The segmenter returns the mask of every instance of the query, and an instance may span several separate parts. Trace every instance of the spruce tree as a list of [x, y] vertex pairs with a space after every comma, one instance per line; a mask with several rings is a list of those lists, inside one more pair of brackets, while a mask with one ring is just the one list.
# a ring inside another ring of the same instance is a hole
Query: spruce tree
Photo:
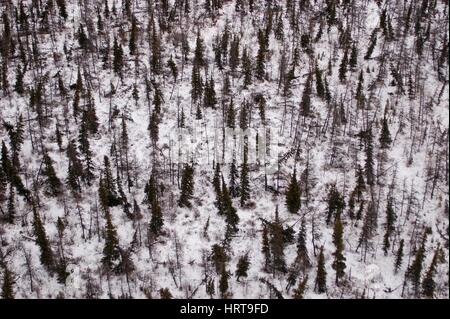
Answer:
[[233, 151], [233, 156], [230, 168], [229, 179], [230, 177], [229, 186], [230, 197], [235, 198], [238, 196], [239, 192], [238, 186], [237, 182], [239, 178], [238, 169], [236, 163], [236, 157], [234, 152]]
[[284, 245], [285, 247], [284, 238], [283, 227], [279, 219], [278, 208], [277, 206], [275, 213], [275, 219], [270, 228], [271, 237], [270, 240], [270, 249], [272, 256], [272, 263], [273, 269], [282, 273], [286, 273], [286, 264], [284, 254]]
[[157, 199], [154, 199], [151, 204], [150, 207], [151, 215], [151, 219], [149, 225], [149, 229], [152, 234], [156, 235], [156, 236], [160, 234], [162, 227], [164, 223], [161, 208], [159, 203]]
[[367, 132], [367, 140], [366, 151], [365, 168], [366, 178], [367, 184], [371, 186], [374, 185], [375, 180], [374, 170], [373, 149], [373, 142], [371, 129], [370, 128]]
[[135, 16], [133, 16], [131, 20], [131, 25], [129, 43], [129, 47], [130, 55], [134, 55], [138, 52], [136, 52], [137, 48], [137, 41], [138, 33], [137, 20]]
[[247, 48], [244, 48], [241, 61], [242, 61], [242, 71], [244, 75], [244, 81], [243, 79], [244, 88], [246, 88], [250, 85], [252, 84], [252, 63], [250, 59], [249, 55], [247, 51]]
[[263, 227], [262, 236], [262, 252], [264, 256], [264, 271], [268, 272], [270, 267], [271, 267], [271, 255], [269, 241], [269, 235], [268, 226], [264, 225]]
[[105, 242], [103, 250], [102, 264], [108, 272], [118, 269], [117, 268], [120, 257], [120, 250], [118, 238], [116, 229], [112, 222], [111, 214], [107, 208], [105, 211], [105, 218], [106, 222], [105, 231]]
[[423, 262], [425, 258], [426, 233], [424, 233], [422, 237], [420, 245], [416, 252], [415, 257], [412, 263], [408, 268], [406, 272], [406, 278], [410, 280], [413, 285], [414, 289], [414, 293], [416, 297], [419, 295], [420, 282], [423, 266]]
[[432, 259], [431, 263], [428, 269], [422, 282], [422, 291], [424, 296], [428, 298], [433, 298], [436, 286], [436, 281], [435, 283], [434, 277], [436, 270], [438, 259], [440, 249], [438, 247], [435, 252]]
[[38, 213], [37, 209], [33, 203], [33, 224], [34, 234], [36, 238], [36, 242], [40, 249], [41, 254], [40, 255], [40, 259], [41, 263], [45, 266], [48, 271], [54, 271], [54, 258], [46, 232], [41, 220], [40, 214]]
[[392, 141], [390, 134], [388, 125], [387, 121], [386, 116], [383, 118], [381, 134], [379, 140], [381, 149], [388, 149]]
[[255, 74], [257, 79], [262, 80], [260, 81], [264, 80], [265, 74], [265, 53], [266, 49], [263, 30], [259, 29], [258, 32], [258, 39], [259, 47], [256, 59], [256, 70]]
[[222, 188], [221, 181], [222, 177], [221, 176], [220, 165], [218, 162], [215, 167], [215, 171], [213, 179], [213, 185], [215, 192], [216, 196], [216, 200], [214, 203], [215, 205], [218, 209], [218, 213], [219, 215], [223, 215], [224, 213]]
[[240, 203], [241, 207], [244, 207], [247, 202], [250, 198], [249, 172], [248, 161], [248, 147], [246, 143], [244, 141], [244, 147], [243, 162], [241, 166], [240, 179], [240, 185], [239, 189], [240, 199]]
[[13, 187], [10, 185], [8, 200], [7, 207], [7, 219], [8, 223], [13, 224], [14, 224], [15, 216], [16, 216], [15, 201], [15, 196]]
[[286, 192], [286, 205], [290, 213], [294, 214], [298, 213], [299, 210], [301, 205], [299, 184], [297, 180], [296, 174], [296, 170], [294, 168], [294, 172], [292, 175], [288, 188]]
[[341, 220], [340, 214], [337, 214], [335, 221], [333, 235], [333, 243], [335, 246], [335, 252], [333, 253], [334, 259], [332, 264], [332, 268], [336, 271], [336, 275], [335, 279], [336, 285], [339, 285], [339, 280], [345, 275], [345, 271], [346, 265], [345, 263], [346, 259], [343, 254], [344, 249], [343, 234], [343, 226]]
[[318, 293], [325, 293], [327, 289], [326, 280], [327, 273], [325, 267], [325, 259], [323, 250], [323, 246], [322, 246], [319, 253], [318, 260], [317, 269], [317, 273], [315, 283], [315, 291]]
[[307, 274], [301, 281], [300, 280], [298, 286], [295, 290], [294, 288], [294, 292], [293, 299], [302, 299], [304, 298], [304, 294], [307, 288], [308, 276]]
[[60, 180], [57, 176], [55, 170], [53, 166], [53, 161], [50, 157], [46, 151], [44, 151], [43, 160], [44, 167], [43, 172], [43, 173], [46, 177], [46, 182], [48, 190], [48, 194], [55, 197], [56, 196], [60, 195], [62, 192], [62, 184]]
[[124, 64], [124, 55], [122, 47], [118, 42], [116, 37], [114, 37], [113, 48], [113, 71], [122, 78], [122, 71]]
[[7, 266], [6, 265], [4, 261], [3, 264], [3, 281], [1, 293], [1, 298], [4, 299], [14, 299], [14, 286], [15, 282], [13, 276], [13, 275]]
[[346, 76], [348, 60], [348, 51], [349, 50], [345, 49], [344, 53], [339, 69], [339, 79], [341, 83], [344, 83], [346, 80]]
[[236, 232], [237, 230], [236, 224], [237, 225], [239, 221], [239, 217], [237, 214], [236, 210], [233, 206], [232, 200], [227, 187], [223, 178], [222, 176], [222, 199], [223, 211], [225, 215], [226, 219], [227, 225], [231, 232]]
[[226, 270], [225, 267], [223, 267], [221, 273], [221, 275], [219, 283], [219, 290], [221, 294], [221, 298], [223, 299], [227, 299], [228, 295], [228, 290], [229, 286], [228, 281], [229, 274]]
[[306, 117], [310, 115], [311, 111], [311, 87], [312, 77], [310, 72], [306, 81], [303, 92], [300, 105], [300, 109], [301, 115]]
[[316, 90], [317, 96], [324, 100], [325, 97], [325, 89], [322, 78], [322, 73], [317, 64], [317, 62], [316, 61], [315, 68], [316, 86]]
[[246, 277], [249, 275], [247, 274], [250, 264], [248, 253], [239, 258], [236, 269], [236, 273], [235, 273], [238, 283], [240, 279], [242, 277]]
[[389, 198], [387, 202], [386, 212], [386, 216], [385, 233], [383, 241], [383, 250], [385, 255], [387, 255], [391, 244], [390, 243], [390, 238], [395, 229], [395, 225], [396, 217], [393, 207], [392, 198]]
[[182, 175], [181, 188], [181, 192], [180, 197], [178, 201], [178, 206], [181, 207], [185, 207], [190, 208], [192, 207], [191, 200], [193, 196], [194, 188], [194, 179], [193, 181], [194, 170], [193, 165], [186, 164], [184, 167]]

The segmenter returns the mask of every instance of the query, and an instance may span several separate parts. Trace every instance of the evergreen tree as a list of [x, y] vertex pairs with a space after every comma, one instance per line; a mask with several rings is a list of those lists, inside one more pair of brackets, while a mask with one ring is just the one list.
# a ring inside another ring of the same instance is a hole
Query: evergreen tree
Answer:
[[25, 91], [24, 86], [23, 80], [24, 76], [24, 73], [21, 68], [19, 64], [17, 67], [16, 74], [16, 80], [14, 88], [14, 91], [18, 93], [19, 95], [23, 95]]
[[112, 222], [112, 218], [110, 213], [107, 208], [105, 211], [106, 228], [105, 229], [105, 242], [103, 250], [102, 264], [108, 272], [111, 271], [116, 270], [117, 268], [120, 257], [120, 250], [118, 238], [116, 229]]
[[226, 126], [233, 129], [235, 128], [235, 123], [236, 113], [234, 108], [233, 99], [231, 99], [230, 104], [228, 108], [226, 122]]
[[237, 230], [236, 224], [237, 225], [239, 221], [239, 217], [236, 212], [236, 210], [233, 206], [232, 200], [225, 183], [223, 177], [222, 178], [222, 199], [223, 211], [226, 217], [227, 226], [230, 230], [232, 232], [236, 232]]
[[124, 64], [124, 55], [122, 47], [118, 42], [116, 37], [114, 37], [113, 48], [113, 71], [122, 78], [122, 71]]
[[309, 116], [311, 111], [311, 86], [312, 78], [311, 73], [310, 73], [307, 78], [303, 92], [301, 101], [300, 106], [300, 111], [302, 116]]
[[53, 161], [50, 157], [46, 151], [44, 151], [43, 160], [44, 167], [43, 172], [43, 173], [46, 177], [46, 181], [48, 189], [48, 194], [52, 196], [57, 196], [61, 194], [62, 192], [62, 184], [58, 177], [57, 176], [53, 166]]
[[194, 179], [193, 181], [194, 170], [193, 165], [190, 165], [186, 164], [183, 170], [182, 176], [181, 187], [181, 192], [180, 197], [178, 201], [178, 206], [181, 207], [185, 207], [190, 208], [192, 207], [191, 200], [193, 196], [194, 188]]
[[248, 253], [239, 258], [236, 269], [236, 273], [235, 274], [237, 278], [238, 283], [240, 279], [242, 277], [246, 277], [249, 275], [247, 274], [250, 264]]
[[264, 269], [267, 273], [271, 265], [271, 255], [269, 241], [269, 235], [268, 226], [264, 225], [262, 233], [262, 252], [264, 256]]
[[151, 69], [154, 73], [158, 75], [161, 74], [162, 70], [162, 62], [161, 51], [162, 53], [161, 44], [161, 39], [159, 34], [158, 36], [155, 26], [153, 26], [152, 34], [151, 39], [151, 58], [150, 63]]
[[381, 134], [379, 139], [380, 145], [380, 147], [383, 149], [388, 149], [392, 141], [389, 130], [387, 121], [386, 116], [383, 119], [382, 125], [382, 129]]
[[16, 215], [15, 202], [15, 196], [13, 187], [10, 185], [8, 200], [7, 207], [7, 219], [8, 223], [13, 224], [14, 224], [14, 220]]
[[297, 180], [296, 174], [296, 170], [294, 168], [294, 172], [291, 178], [288, 188], [286, 192], [286, 205], [290, 213], [294, 214], [298, 213], [299, 210], [301, 205], [299, 184]]
[[356, 69], [358, 61], [358, 49], [356, 45], [356, 43], [353, 43], [350, 56], [349, 63], [350, 67], [352, 70], [353, 71]]
[[325, 98], [325, 88], [322, 79], [322, 73], [317, 64], [317, 62], [316, 61], [315, 70], [316, 84], [316, 88], [317, 96], [323, 99]]
[[337, 189], [335, 184], [332, 184], [329, 191], [327, 201], [328, 208], [327, 213], [327, 217], [326, 221], [328, 225], [329, 224], [333, 215], [336, 219], [338, 217], [337, 216], [341, 214], [345, 206], [345, 202], [343, 197], [339, 192]]
[[164, 223], [160, 205], [157, 199], [154, 199], [151, 204], [150, 206], [151, 214], [151, 218], [150, 222], [149, 227], [150, 232], [155, 235], [159, 235], [161, 231], [162, 227]]
[[218, 214], [223, 216], [224, 212], [223, 197], [221, 181], [221, 176], [220, 165], [218, 162], [215, 167], [215, 171], [213, 179], [213, 184], [216, 195], [216, 200], [214, 204], [218, 209]]
[[137, 48], [137, 41], [138, 33], [137, 20], [135, 16], [133, 16], [131, 20], [131, 25], [129, 43], [129, 47], [130, 55], [134, 55], [138, 52], [136, 52]]
[[299, 285], [298, 286], [294, 291], [293, 299], [302, 299], [304, 298], [304, 294], [306, 290], [307, 286], [308, 279], [308, 275], [307, 275], [302, 279], [304, 280], [299, 281]]
[[240, 186], [239, 190], [240, 198], [240, 203], [241, 207], [244, 207], [246, 203], [250, 198], [249, 172], [248, 161], [248, 147], [246, 143], [244, 142], [243, 158], [243, 162], [241, 166], [240, 179]]
[[258, 39], [259, 47], [256, 59], [256, 70], [255, 74], [257, 78], [258, 79], [262, 81], [263, 79], [264, 81], [265, 73], [265, 52], [266, 50], [264, 33], [263, 33], [262, 29], [258, 29]]
[[428, 298], [433, 298], [436, 286], [436, 283], [433, 277], [435, 276], [439, 253], [439, 247], [435, 252], [432, 259], [431, 263], [426, 273], [422, 283], [423, 295], [424, 295]]
[[406, 272], [406, 278], [410, 280], [412, 282], [414, 289], [415, 296], [419, 295], [420, 282], [423, 265], [423, 262], [425, 258], [426, 233], [424, 233], [419, 247], [416, 252], [414, 260], [412, 263], [408, 268]]
[[318, 258], [317, 273], [315, 283], [315, 289], [317, 293], [322, 293], [326, 292], [327, 288], [326, 283], [326, 279], [327, 273], [325, 267], [325, 259], [323, 251], [323, 245], [320, 250]]
[[194, 102], [199, 101], [202, 95], [203, 91], [203, 82], [202, 78], [200, 74], [200, 67], [194, 63], [192, 71], [191, 84], [191, 97]]
[[234, 151], [231, 165], [230, 166], [230, 171], [229, 178], [230, 176], [229, 186], [230, 196], [233, 198], [237, 197], [239, 193], [237, 181], [239, 177], [238, 171], [236, 163], [236, 157]]
[[41, 263], [45, 266], [48, 271], [54, 271], [54, 262], [53, 253], [51, 249], [50, 244], [44, 227], [42, 223], [41, 218], [34, 204], [33, 205], [33, 224], [34, 234], [36, 238], [36, 242], [40, 249], [41, 254], [40, 255], [40, 259]]
[[204, 46], [204, 42], [200, 35], [200, 32], [197, 33], [195, 52], [194, 50], [194, 58], [193, 63], [195, 66], [204, 67], [206, 66], [206, 61], [204, 55], [205, 48]]
[[226, 270], [225, 267], [223, 267], [221, 273], [221, 275], [219, 285], [219, 290], [221, 294], [221, 298], [223, 299], [227, 299], [228, 295], [228, 290], [229, 286], [228, 281], [229, 274]]
[[215, 89], [214, 78], [213, 80], [212, 74], [209, 81], [207, 80], [205, 84], [204, 95], [204, 106], [207, 107], [215, 108], [217, 101]]
[[344, 53], [339, 69], [339, 79], [341, 83], [344, 83], [346, 80], [346, 76], [348, 60], [348, 51], [349, 50], [345, 49]]
[[333, 243], [335, 246], [335, 252], [333, 253], [334, 259], [332, 267], [336, 272], [336, 285], [339, 285], [339, 281], [345, 274], [344, 270], [346, 267], [345, 263], [346, 259], [343, 254], [344, 249], [343, 234], [343, 226], [341, 220], [340, 214], [337, 214], [335, 221], [333, 235]]
[[356, 175], [357, 181], [354, 192], [357, 197], [357, 200], [360, 201], [363, 193], [366, 189], [363, 171], [359, 164], [358, 166]]
[[394, 225], [396, 218], [396, 216], [393, 207], [392, 198], [389, 198], [387, 202], [386, 215], [386, 220], [385, 229], [386, 229], [383, 242], [383, 250], [385, 254], [386, 256], [390, 247], [390, 238], [395, 229], [395, 225]]
[[247, 51], [247, 48], [244, 48], [242, 55], [242, 60], [241, 58], [242, 64], [242, 71], [244, 75], [244, 80], [243, 85], [244, 83], [244, 88], [246, 88], [250, 85], [252, 84], [252, 63], [250, 59], [249, 55]]
[[102, 199], [104, 207], [112, 207], [117, 206], [121, 204], [121, 198], [117, 195], [116, 186], [116, 182], [113, 177], [110, 166], [110, 162], [108, 156], [104, 156], [104, 168], [102, 172], [102, 176], [101, 178], [103, 190], [102, 188], [101, 190], [99, 185], [99, 193], [104, 194]]
[[15, 282], [13, 276], [13, 275], [7, 266], [6, 265], [4, 261], [3, 263], [3, 282], [2, 286], [1, 295], [0, 295], [2, 299], [14, 299], [14, 286]]
[[270, 250], [272, 254], [272, 263], [273, 269], [282, 273], [286, 273], [286, 264], [284, 254], [284, 238], [283, 227], [279, 219], [278, 208], [277, 206], [275, 213], [275, 219], [271, 226]]
[[370, 128], [367, 132], [367, 136], [366, 155], [365, 166], [366, 180], [368, 185], [372, 186], [374, 183], [374, 177], [375, 179], [374, 173], [374, 169], [373, 150], [373, 146], [372, 133]]

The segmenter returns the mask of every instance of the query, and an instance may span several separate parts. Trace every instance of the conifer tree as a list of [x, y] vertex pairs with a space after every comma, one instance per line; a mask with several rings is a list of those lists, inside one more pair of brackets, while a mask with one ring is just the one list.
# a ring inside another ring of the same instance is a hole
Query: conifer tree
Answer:
[[230, 230], [232, 232], [236, 232], [237, 230], [236, 224], [237, 225], [239, 221], [239, 217], [236, 212], [236, 210], [233, 206], [232, 200], [227, 187], [224, 181], [223, 176], [222, 179], [222, 199], [223, 211], [226, 217], [227, 226]]
[[230, 196], [233, 198], [237, 197], [239, 193], [239, 191], [237, 182], [239, 178], [238, 169], [237, 169], [235, 153], [233, 151], [233, 156], [232, 161], [230, 167], [230, 171], [229, 178], [230, 176], [229, 186]]
[[192, 207], [191, 200], [193, 196], [194, 188], [194, 179], [193, 181], [194, 170], [193, 165], [186, 164], [184, 167], [182, 175], [181, 188], [181, 192], [180, 197], [178, 201], [178, 206], [181, 207], [185, 207], [190, 208]]
[[345, 49], [344, 53], [339, 69], [339, 79], [341, 83], [344, 83], [346, 80], [346, 76], [348, 60], [348, 51], [349, 50]]
[[221, 298], [223, 299], [227, 299], [228, 295], [228, 290], [229, 286], [228, 281], [229, 274], [226, 270], [225, 267], [223, 267], [221, 273], [221, 275], [219, 285], [219, 290], [221, 294]]
[[294, 292], [293, 299], [302, 299], [304, 298], [304, 294], [306, 290], [307, 286], [308, 279], [308, 275], [307, 275], [300, 281], [299, 282], [298, 286], [295, 290], [294, 288]]
[[150, 222], [149, 227], [150, 232], [156, 236], [160, 234], [162, 227], [164, 223], [161, 208], [159, 203], [157, 199], [154, 199], [151, 204], [150, 206], [151, 214], [151, 218]]
[[337, 189], [335, 184], [332, 184], [329, 191], [327, 201], [328, 210], [327, 213], [327, 217], [326, 221], [328, 225], [329, 224], [333, 215], [336, 219], [337, 216], [341, 214], [345, 206], [345, 202], [343, 197], [339, 192]]
[[298, 213], [299, 210], [301, 205], [299, 184], [297, 180], [296, 174], [296, 170], [294, 168], [294, 172], [292, 175], [288, 188], [286, 192], [286, 205], [290, 213], [294, 214]]
[[350, 56], [349, 63], [351, 70], [353, 71], [356, 69], [358, 61], [358, 49], [356, 45], [356, 43], [353, 43]]
[[226, 123], [227, 127], [234, 129], [235, 127], [235, 123], [236, 113], [234, 108], [233, 99], [231, 99], [230, 104], [228, 108], [226, 120]]
[[402, 238], [399, 244], [399, 247], [397, 251], [396, 256], [394, 267], [394, 273], [397, 273], [402, 263], [403, 257], [404, 241]]
[[357, 170], [356, 175], [357, 181], [354, 192], [357, 197], [357, 200], [360, 201], [363, 193], [366, 189], [363, 171], [360, 165], [359, 164]]
[[300, 111], [302, 116], [309, 116], [311, 111], [311, 86], [312, 78], [311, 73], [310, 73], [307, 78], [303, 92], [301, 101], [300, 106]]
[[108, 272], [111, 271], [116, 270], [117, 268], [120, 257], [120, 250], [118, 238], [116, 229], [112, 222], [111, 214], [107, 208], [105, 211], [105, 218], [106, 222], [105, 231], [105, 242], [103, 250], [102, 264]]
[[380, 147], [383, 149], [388, 149], [392, 141], [389, 130], [387, 121], [386, 116], [383, 119], [382, 125], [382, 129], [381, 134], [379, 139], [380, 145]]
[[244, 207], [247, 202], [250, 198], [249, 172], [248, 161], [248, 147], [246, 143], [244, 142], [243, 158], [243, 162], [241, 166], [240, 179], [240, 185], [239, 189], [240, 199], [240, 203], [241, 207]]
[[306, 242], [306, 229], [305, 220], [306, 219], [302, 218], [301, 226], [298, 234], [296, 247], [297, 245], [297, 255], [295, 261], [295, 262], [299, 267], [300, 271], [301, 270], [304, 274], [307, 269], [311, 267], [311, 262], [308, 253]]
[[386, 213], [386, 220], [385, 229], [386, 229], [383, 241], [383, 250], [385, 254], [386, 256], [387, 254], [391, 244], [390, 243], [390, 238], [395, 229], [395, 225], [396, 216], [393, 207], [392, 198], [389, 198], [387, 202]]
[[268, 226], [264, 225], [263, 227], [262, 236], [262, 252], [264, 256], [264, 271], [268, 272], [268, 271], [271, 266], [271, 255], [269, 241], [269, 235]]
[[247, 48], [244, 48], [241, 61], [242, 61], [242, 71], [244, 75], [244, 81], [243, 79], [244, 88], [246, 88], [250, 85], [252, 84], [252, 63], [250, 59], [249, 55], [247, 51]]
[[436, 286], [436, 281], [435, 283], [434, 277], [436, 270], [438, 259], [440, 248], [439, 250], [439, 246], [435, 251], [430, 265], [426, 273], [422, 283], [423, 295], [427, 297], [428, 298], [433, 298]]
[[204, 106], [207, 107], [215, 108], [217, 101], [215, 89], [214, 78], [213, 80], [212, 74], [209, 81], [207, 80], [205, 84], [204, 95]]
[[242, 277], [246, 277], [249, 275], [247, 274], [250, 264], [248, 253], [239, 258], [236, 269], [236, 273], [235, 273], [238, 283], [240, 279]]
[[234, 78], [236, 76], [236, 72], [239, 65], [240, 60], [239, 55], [239, 48], [240, 42], [239, 37], [235, 35], [230, 45], [229, 59], [229, 63], [231, 74]]
[[317, 62], [316, 61], [315, 68], [316, 86], [316, 88], [317, 96], [323, 99], [325, 98], [325, 89], [322, 78], [322, 73], [317, 64]]
[[129, 47], [130, 55], [134, 55], [136, 54], [137, 46], [138, 28], [137, 25], [137, 20], [135, 16], [133, 16], [131, 20], [131, 25], [129, 43]]
[[273, 269], [282, 273], [286, 273], [286, 264], [284, 254], [284, 244], [285, 246], [284, 240], [283, 227], [279, 219], [278, 208], [277, 206], [275, 213], [275, 219], [271, 226], [270, 250], [272, 255], [272, 263]]
[[124, 64], [124, 55], [122, 47], [118, 42], [116, 37], [114, 37], [113, 48], [113, 71], [122, 78], [122, 71]]
[[218, 212], [219, 216], [224, 214], [223, 201], [223, 197], [221, 181], [221, 176], [220, 165], [218, 162], [215, 166], [215, 171], [213, 179], [213, 184], [216, 195], [216, 200], [214, 204], [218, 208]]
[[151, 39], [151, 58], [150, 63], [151, 69], [154, 73], [158, 75], [161, 74], [162, 70], [161, 41], [160, 35], [158, 35], [155, 26], [153, 26], [152, 34]]
[[19, 64], [17, 67], [16, 74], [16, 80], [14, 88], [14, 91], [18, 93], [19, 95], [23, 95], [25, 91], [24, 86], [23, 80], [24, 76], [24, 73], [21, 68]]
[[265, 74], [265, 53], [266, 49], [264, 35], [262, 29], [258, 29], [258, 39], [259, 47], [256, 59], [256, 70], [255, 74], [256, 78], [260, 80], [264, 80]]
[[372, 186], [374, 183], [374, 178], [375, 178], [374, 174], [374, 170], [373, 149], [373, 139], [372, 133], [370, 128], [367, 132], [367, 138], [366, 153], [365, 166], [366, 180], [368, 185]]
[[416, 252], [414, 260], [408, 268], [406, 272], [406, 278], [412, 282], [414, 288], [414, 292], [415, 296], [418, 296], [420, 291], [420, 283], [421, 275], [423, 267], [423, 262], [425, 258], [426, 233], [424, 233], [422, 237], [420, 245]]
[[203, 93], [203, 82], [202, 78], [200, 74], [200, 67], [196, 64], [193, 65], [191, 80], [191, 97], [194, 102], [199, 101]]
[[317, 273], [315, 283], [315, 291], [318, 293], [322, 293], [326, 292], [327, 288], [326, 283], [326, 279], [327, 273], [325, 267], [325, 259], [323, 250], [323, 246], [322, 246], [319, 253], [318, 260], [317, 269]]
[[332, 268], [336, 271], [336, 275], [335, 279], [336, 285], [339, 285], [339, 280], [345, 275], [345, 271], [346, 265], [345, 263], [346, 259], [343, 254], [344, 249], [343, 234], [343, 226], [341, 220], [340, 214], [337, 214], [335, 221], [333, 235], [333, 243], [335, 246], [335, 252], [333, 253], [334, 259], [332, 264]]
[[34, 234], [36, 238], [36, 242], [40, 249], [41, 254], [40, 255], [40, 259], [41, 263], [45, 266], [48, 271], [54, 271], [54, 258], [46, 232], [41, 220], [40, 214], [38, 213], [37, 209], [33, 203], [33, 224]]
[[10, 184], [9, 193], [7, 207], [7, 219], [8, 223], [13, 224], [15, 219], [16, 214], [15, 203], [15, 196], [13, 187]]
[[200, 67], [205, 67], [206, 65], [206, 61], [204, 55], [205, 48], [204, 46], [204, 42], [200, 35], [200, 33], [198, 30], [197, 34], [195, 51], [194, 52], [194, 57], [193, 64]]
[[43, 160], [44, 167], [43, 172], [43, 173], [46, 177], [46, 182], [48, 189], [48, 194], [52, 196], [57, 196], [61, 194], [62, 190], [62, 184], [58, 177], [57, 176], [55, 170], [53, 166], [53, 161], [50, 157], [46, 151], [44, 151]]
[[14, 286], [15, 282], [13, 276], [13, 275], [7, 266], [5, 262], [3, 262], [3, 282], [2, 286], [1, 295], [0, 295], [2, 299], [14, 299]]

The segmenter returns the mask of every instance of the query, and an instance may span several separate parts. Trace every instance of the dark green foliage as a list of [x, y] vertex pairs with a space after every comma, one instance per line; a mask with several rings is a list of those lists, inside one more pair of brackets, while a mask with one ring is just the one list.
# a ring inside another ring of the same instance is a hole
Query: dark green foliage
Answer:
[[53, 166], [53, 161], [50, 157], [46, 151], [45, 150], [43, 157], [43, 173], [46, 177], [47, 191], [50, 196], [57, 196], [61, 194], [62, 192], [62, 184], [58, 177], [57, 176], [55, 170]]
[[124, 64], [124, 53], [122, 47], [118, 42], [116, 37], [114, 37], [113, 48], [113, 70], [117, 75], [122, 76], [122, 71]]
[[300, 106], [300, 111], [302, 116], [309, 116], [311, 112], [311, 87], [312, 77], [311, 73], [310, 73], [307, 78], [303, 92], [301, 101]]
[[307, 286], [308, 279], [308, 275], [307, 275], [302, 279], [304, 280], [299, 281], [298, 287], [295, 290], [294, 288], [294, 292], [293, 299], [302, 299], [304, 298], [304, 294], [306, 290]]
[[236, 224], [237, 225], [239, 221], [239, 217], [237, 214], [236, 210], [233, 206], [232, 200], [226, 185], [222, 176], [222, 201], [223, 213], [225, 214], [227, 225], [231, 232], [236, 232], [237, 230]]
[[420, 245], [417, 250], [413, 261], [408, 268], [405, 275], [406, 279], [410, 280], [414, 288], [414, 292], [415, 296], [418, 296], [420, 292], [419, 287], [420, 289], [420, 283], [421, 275], [423, 267], [423, 262], [425, 258], [426, 233], [424, 233], [422, 237]]
[[241, 277], [247, 277], [247, 272], [249, 268], [250, 264], [249, 257], [247, 253], [239, 258], [237, 265], [236, 273], [235, 274], [238, 282]]
[[393, 207], [393, 202], [392, 198], [389, 198], [387, 203], [386, 212], [386, 220], [385, 229], [386, 229], [383, 241], [383, 250], [385, 254], [386, 256], [391, 245], [390, 240], [390, 238], [395, 229], [396, 214], [395, 213]]
[[286, 192], [286, 205], [290, 213], [294, 214], [298, 213], [299, 210], [301, 205], [299, 184], [297, 180], [296, 174], [296, 170], [294, 168], [294, 172], [292, 175], [291, 180], [288, 186], [288, 188]]
[[403, 257], [404, 241], [402, 238], [399, 244], [399, 247], [397, 251], [396, 256], [394, 267], [394, 272], [397, 273], [402, 263]]
[[2, 286], [1, 295], [0, 295], [2, 299], [14, 299], [14, 286], [15, 282], [13, 276], [13, 275], [9, 269], [3, 261], [3, 282]]
[[323, 245], [320, 250], [318, 258], [317, 273], [315, 283], [315, 291], [318, 293], [325, 293], [327, 289], [326, 280], [327, 273], [325, 267], [325, 259], [323, 249]]
[[435, 252], [432, 259], [431, 263], [428, 269], [422, 282], [423, 295], [427, 297], [428, 298], [433, 298], [436, 286], [436, 281], [435, 283], [434, 277], [436, 270], [438, 260], [439, 252], [439, 247]]
[[247, 48], [244, 48], [242, 55], [242, 71], [244, 75], [244, 80], [243, 85], [244, 83], [244, 88], [246, 88], [250, 85], [252, 84], [252, 63], [250, 59], [249, 55], [247, 51]]
[[116, 182], [113, 177], [111, 171], [109, 158], [106, 156], [104, 156], [104, 167], [102, 172], [102, 176], [100, 177], [99, 186], [99, 195], [102, 206], [106, 212], [108, 207], [112, 207], [117, 206], [121, 204], [121, 198], [117, 195], [116, 186]]
[[268, 226], [264, 225], [262, 233], [262, 252], [264, 256], [264, 270], [267, 272], [271, 266], [271, 255], [269, 241], [269, 235]]
[[348, 60], [348, 51], [347, 48], [344, 52], [344, 53], [339, 69], [339, 79], [341, 83], [344, 83], [346, 80], [346, 76]]
[[103, 250], [103, 254], [102, 263], [105, 268], [105, 270], [109, 272], [117, 269], [120, 256], [120, 250], [118, 238], [116, 229], [112, 222], [112, 218], [109, 210], [106, 210], [105, 213], [106, 226], [105, 227], [105, 242]]
[[374, 169], [373, 148], [373, 138], [371, 129], [370, 128], [367, 132], [367, 139], [366, 150], [365, 168], [366, 178], [367, 184], [371, 186], [374, 185], [375, 180]]
[[336, 271], [336, 275], [335, 279], [336, 285], [339, 285], [339, 280], [345, 275], [345, 271], [346, 265], [345, 263], [346, 259], [343, 254], [344, 249], [343, 232], [343, 226], [341, 220], [340, 213], [336, 217], [334, 226], [333, 237], [333, 243], [335, 246], [335, 252], [333, 253], [334, 259], [332, 264], [332, 268]]
[[207, 107], [215, 108], [215, 107], [217, 103], [214, 80], [212, 76], [211, 76], [209, 81], [207, 80], [205, 84], [204, 93], [204, 106]]
[[228, 259], [228, 257], [225, 250], [223, 246], [216, 244], [215, 243], [212, 247], [211, 259], [215, 267], [216, 273], [220, 274], [225, 267], [225, 265]]
[[388, 125], [386, 117], [384, 117], [383, 120], [382, 125], [382, 129], [381, 134], [379, 139], [380, 145], [380, 147], [383, 149], [388, 149], [392, 141]]
[[260, 28], [258, 31], [258, 39], [259, 47], [256, 59], [256, 70], [255, 74], [256, 78], [260, 80], [264, 80], [265, 74], [265, 57], [266, 47], [265, 42], [264, 35], [263, 31]]
[[33, 204], [33, 226], [34, 234], [36, 238], [36, 244], [39, 246], [41, 254], [40, 255], [40, 259], [41, 263], [45, 266], [48, 271], [54, 271], [54, 259], [52, 250], [44, 227], [42, 223], [41, 218], [36, 208]]
[[159, 235], [164, 224], [161, 208], [159, 202], [155, 198], [151, 204], [150, 206], [151, 216], [149, 227], [150, 232], [151, 232], [156, 235]]
[[134, 55], [138, 52], [136, 52], [137, 48], [137, 41], [138, 33], [137, 20], [135, 16], [133, 16], [131, 20], [131, 25], [129, 43], [129, 47], [130, 55]]
[[194, 188], [194, 179], [193, 181], [194, 170], [193, 165], [188, 165], [187, 163], [184, 167], [182, 175], [181, 188], [181, 192], [180, 197], [178, 201], [178, 206], [181, 207], [185, 207], [190, 208], [192, 207], [191, 200], [193, 196]]
[[318, 68], [317, 61], [316, 63], [315, 70], [316, 84], [316, 88], [317, 96], [323, 99], [325, 98], [325, 88], [322, 79], [322, 71]]
[[240, 185], [239, 189], [240, 199], [240, 203], [241, 207], [245, 206], [245, 205], [250, 198], [250, 190], [249, 177], [248, 156], [248, 147], [245, 143], [244, 148], [243, 161], [241, 166], [240, 179]]
[[226, 270], [224, 266], [221, 272], [221, 275], [219, 283], [219, 290], [223, 299], [226, 299], [228, 296], [228, 290], [229, 286], [228, 281], [229, 274]]
[[283, 273], [287, 272], [285, 259], [284, 254], [284, 247], [285, 245], [283, 233], [283, 227], [280, 220], [279, 221], [278, 206], [275, 213], [275, 219], [270, 228], [270, 235], [271, 233], [270, 242], [270, 249], [272, 256], [272, 266], [274, 270]]
[[345, 203], [344, 198], [337, 189], [335, 184], [332, 184], [329, 190], [328, 194], [327, 203], [328, 207], [327, 212], [327, 217], [326, 221], [328, 225], [331, 221], [331, 219], [334, 215], [335, 219], [339, 214], [340, 216], [345, 206]]

